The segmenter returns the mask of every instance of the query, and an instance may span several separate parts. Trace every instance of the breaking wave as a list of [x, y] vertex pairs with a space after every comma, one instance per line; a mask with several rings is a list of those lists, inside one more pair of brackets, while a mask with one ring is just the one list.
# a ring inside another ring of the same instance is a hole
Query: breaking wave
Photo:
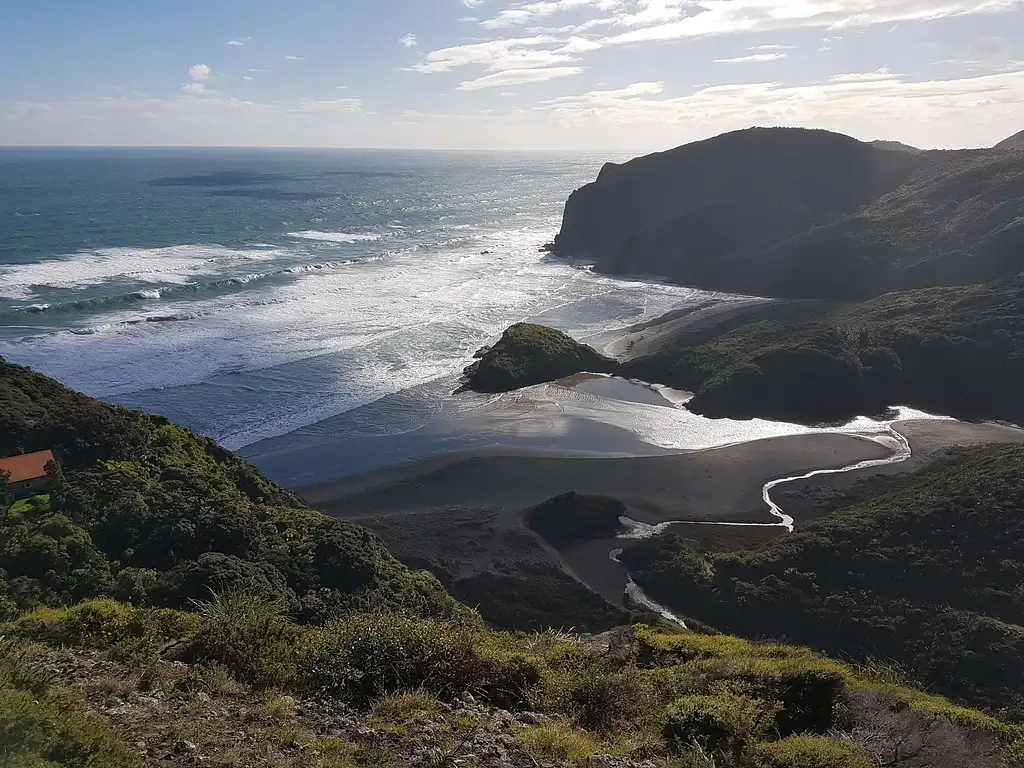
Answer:
[[290, 232], [286, 235], [292, 238], [306, 240], [339, 244], [350, 244], [358, 242], [367, 242], [378, 241], [382, 239], [382, 235], [371, 233], [353, 233], [309, 230], [297, 232]]

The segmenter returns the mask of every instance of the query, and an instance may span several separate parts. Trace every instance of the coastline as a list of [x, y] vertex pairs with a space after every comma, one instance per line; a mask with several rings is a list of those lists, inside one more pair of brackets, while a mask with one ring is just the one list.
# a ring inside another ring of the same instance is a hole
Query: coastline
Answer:
[[[787, 533], [764, 499], [765, 487], [781, 478], [805, 478], [780, 482], [771, 489], [771, 500], [797, 527], [831, 511], [838, 495], [868, 477], [915, 471], [950, 449], [996, 443], [1024, 444], [1023, 429], [999, 424], [970, 424], [914, 412], [898, 421], [883, 423], [860, 419], [831, 432], [769, 422], [766, 436], [748, 428], [754, 423], [702, 419], [681, 408], [680, 393], [612, 377], [584, 374], [493, 398], [449, 422], [420, 429], [421, 437], [448, 439], [462, 431], [496, 437], [491, 445], [447, 451], [297, 488], [304, 500], [329, 514], [366, 524], [413, 567], [425, 567], [448, 576], [455, 590], [497, 579], [509, 579], [521, 589], [553, 590], [565, 595], [579, 584], [621, 609], [630, 574], [608, 554], [624, 545], [620, 538], [600, 539], [557, 549], [523, 525], [523, 511], [567, 491], [616, 497], [627, 505], [629, 518], [649, 526], [672, 522], [668, 529], [699, 538], [741, 534], [751, 540], [764, 540]], [[646, 346], [683, 329], [698, 330], [731, 321], [770, 302], [751, 299], [682, 309], [619, 333], [603, 349], [642, 354]], [[656, 422], [687, 431], [709, 430], [718, 443], [686, 450], [661, 448], [644, 440], [657, 431], [647, 421], [647, 434], [623, 422], [602, 423], [603, 412], [582, 407], [596, 403], [615, 413], [641, 412]], [[898, 438], [910, 447], [909, 457], [897, 463], [886, 463], [899, 449]], [[717, 527], [716, 523], [756, 525], [752, 527]], [[722, 441], [730, 429], [738, 430], [733, 440]], [[772, 435], [771, 428], [795, 430]], [[565, 439], [576, 430], [576, 443]]]
[[[278, 483], [291, 488], [310, 489], [338, 479], [382, 471], [427, 459], [444, 461], [446, 455], [549, 453], [611, 457], [657, 456], [793, 432], [764, 423], [710, 421], [676, 408], [679, 400], [648, 386], [633, 386], [634, 392], [624, 392], [631, 385], [623, 380], [557, 382], [495, 396], [466, 392], [454, 397], [458, 374], [402, 391], [281, 436], [262, 440], [242, 448], [239, 453]], [[585, 339], [601, 348], [629, 343], [635, 334], [666, 334], [735, 317], [771, 302], [743, 297], [709, 305], [706, 301], [675, 309], [643, 323]]]

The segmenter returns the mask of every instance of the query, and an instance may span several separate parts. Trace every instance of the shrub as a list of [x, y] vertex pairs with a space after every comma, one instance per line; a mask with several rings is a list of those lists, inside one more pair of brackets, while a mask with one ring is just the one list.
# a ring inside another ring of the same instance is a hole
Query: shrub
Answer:
[[692, 695], [678, 698], [667, 708], [663, 737], [670, 750], [682, 752], [694, 747], [712, 755], [726, 759], [738, 759], [748, 752], [755, 739], [765, 728], [762, 703], [750, 699], [728, 694], [711, 695]]
[[530, 510], [526, 517], [529, 527], [556, 545], [563, 546], [575, 541], [610, 537], [615, 535], [622, 527], [620, 520], [628, 511], [626, 505], [618, 499], [601, 496], [587, 496], [572, 491], [548, 500]]
[[437, 715], [440, 711], [440, 703], [434, 696], [425, 691], [409, 691], [397, 693], [387, 694], [378, 699], [373, 706], [373, 714], [379, 718], [390, 721], [414, 719], [423, 715]]
[[749, 665], [733, 679], [739, 681], [744, 693], [763, 700], [778, 702], [780, 706], [775, 718], [775, 726], [782, 735], [806, 732], [824, 733], [834, 726], [846, 691], [846, 685], [849, 675], [839, 664], [825, 660], [804, 662], [763, 660]]
[[58, 766], [65, 768], [130, 768], [138, 765], [137, 761], [115, 735], [97, 721], [85, 714], [63, 708], [48, 699], [37, 699], [33, 694], [9, 689], [0, 689], [0, 733], [2, 737], [0, 764], [12, 768], [47, 768]]
[[68, 608], [39, 608], [24, 615], [11, 624], [10, 628], [15, 635], [53, 645], [75, 645], [106, 649], [120, 643], [149, 636], [162, 640], [185, 638], [196, 632], [203, 623], [200, 617], [166, 609], [138, 609], [109, 600], [94, 600]]
[[478, 628], [454, 622], [419, 620], [391, 615], [361, 615], [329, 624], [321, 630], [307, 634], [299, 651], [299, 683], [304, 687], [365, 701], [401, 690], [422, 689], [441, 696], [451, 697], [468, 690], [478, 693], [491, 702], [503, 705], [521, 703], [541, 680], [540, 665], [531, 658], [504, 648], [495, 635], [488, 638]]
[[582, 728], [609, 733], [625, 723], [634, 723], [640, 716], [651, 693], [650, 688], [639, 672], [634, 670], [612, 673], [598, 669], [585, 675], [572, 684], [568, 692], [569, 706], [574, 711], [576, 721]]
[[778, 742], [766, 742], [757, 745], [754, 755], [754, 768], [873, 768], [873, 763], [865, 752], [857, 745], [847, 741], [804, 735], [806, 736], [794, 736]]
[[205, 621], [201, 630], [192, 637], [184, 654], [185, 659], [194, 662], [210, 661], [222, 664], [240, 679], [257, 686], [281, 687], [294, 683], [297, 672], [295, 647], [308, 631], [293, 624], [281, 615], [279, 608], [250, 595], [219, 595], [201, 607]]
[[721, 635], [706, 635], [689, 632], [675, 633], [660, 632], [642, 625], [635, 628], [634, 633], [637, 650], [637, 664], [646, 667], [688, 662], [693, 660], [753, 653], [755, 647], [747, 641], [738, 638]]

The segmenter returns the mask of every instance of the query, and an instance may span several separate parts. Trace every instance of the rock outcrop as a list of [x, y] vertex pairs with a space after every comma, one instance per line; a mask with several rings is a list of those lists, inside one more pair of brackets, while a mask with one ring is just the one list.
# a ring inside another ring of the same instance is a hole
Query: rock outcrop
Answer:
[[460, 391], [470, 390], [488, 393], [505, 392], [566, 377], [581, 372], [612, 373], [620, 366], [616, 361], [599, 353], [591, 347], [576, 341], [562, 332], [541, 325], [520, 323], [507, 329], [500, 340], [491, 347], [478, 353], [479, 360], [465, 369], [465, 381]]

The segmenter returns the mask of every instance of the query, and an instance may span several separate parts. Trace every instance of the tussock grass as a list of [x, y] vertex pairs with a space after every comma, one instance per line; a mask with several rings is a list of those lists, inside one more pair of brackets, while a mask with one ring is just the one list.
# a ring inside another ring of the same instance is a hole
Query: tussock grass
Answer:
[[441, 710], [440, 703], [436, 697], [422, 690], [386, 694], [373, 703], [373, 713], [375, 717], [385, 720], [397, 720], [426, 719], [437, 715]]
[[593, 737], [563, 721], [556, 720], [522, 729], [517, 734], [517, 738], [525, 750], [535, 761], [557, 761], [563, 763], [575, 764], [601, 751], [601, 746]]

